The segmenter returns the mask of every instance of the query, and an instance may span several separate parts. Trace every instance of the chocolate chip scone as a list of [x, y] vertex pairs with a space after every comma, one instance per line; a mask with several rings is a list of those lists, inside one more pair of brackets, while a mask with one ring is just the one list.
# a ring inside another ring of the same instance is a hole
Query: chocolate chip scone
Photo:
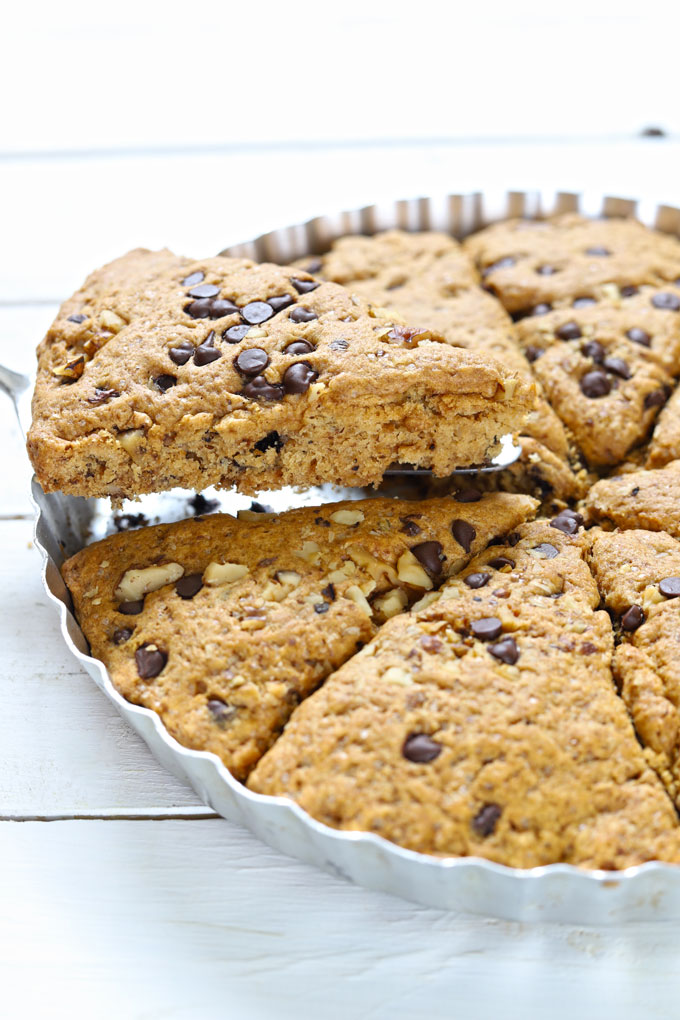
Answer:
[[666, 534], [640, 530], [607, 533], [598, 531], [590, 533], [592, 567], [606, 605], [619, 621], [622, 640], [616, 650], [614, 672], [648, 760], [660, 777], [676, 804], [680, 808], [680, 675], [678, 671], [678, 649], [680, 645], [680, 543]]
[[[441, 233], [392, 230], [371, 237], [351, 236], [339, 238], [325, 255], [300, 260], [300, 264], [326, 279], [342, 284], [368, 301], [409, 322], [415, 322], [444, 336], [447, 343], [498, 359], [509, 369], [528, 379], [531, 373], [519, 348], [512, 321], [499, 302], [481, 288], [479, 274], [460, 244], [452, 238]], [[563, 501], [578, 498], [584, 491], [582, 474], [573, 470], [570, 443], [562, 422], [539, 392], [536, 405], [521, 429], [520, 442], [522, 453], [520, 460], [499, 482], [504, 486]]]
[[278, 515], [244, 512], [239, 519], [219, 514], [115, 535], [82, 550], [63, 565], [62, 572], [74, 600], [76, 614], [94, 655], [107, 665], [114, 685], [126, 699], [157, 711], [171, 734], [188, 747], [216, 752], [237, 778], [244, 778], [284, 725], [295, 705], [374, 635], [377, 626], [437, 586], [495, 538], [534, 514], [537, 503], [529, 497], [505, 494], [485, 495], [468, 488], [453, 497], [421, 502], [375, 499], [301, 508]]
[[523, 525], [513, 539], [478, 556], [426, 606], [389, 621], [362, 651], [330, 677], [322, 689], [296, 709], [283, 734], [251, 774], [247, 785], [257, 792], [291, 797], [315, 818], [336, 828], [373, 832], [410, 849], [433, 854], [475, 855], [522, 868], [561, 861], [592, 868], [619, 869], [651, 859], [680, 860], [678, 817], [659, 780], [645, 760], [624, 705], [611, 682], [612, 630], [608, 614], [597, 610], [600, 596], [583, 556], [578, 515], [568, 511], [552, 521]]
[[585, 510], [591, 523], [597, 523], [607, 528], [636, 529], [665, 532], [676, 538], [680, 538], [680, 461], [674, 461], [662, 469], [635, 471], [601, 480], [590, 489], [584, 502]]
[[248, 494], [285, 485], [310, 486], [326, 482], [357, 486], [377, 483], [393, 461], [431, 468], [436, 475], [448, 475], [455, 468], [484, 462], [497, 451], [498, 438], [517, 429], [534, 403], [533, 384], [497, 363], [451, 347], [433, 331], [403, 325], [333, 283], [321, 282], [297, 269], [221, 257], [193, 263], [170, 254], [136, 251], [95, 273], [62, 309], [39, 349], [39, 366], [28, 447], [39, 480], [47, 492], [57, 488], [75, 495], [125, 497], [179, 486], [202, 489], [209, 485], [236, 486]]
[[509, 220], [491, 226], [467, 239], [464, 246], [474, 259], [487, 287], [514, 316], [540, 313], [558, 305], [581, 307], [584, 300], [606, 296], [610, 284], [616, 284], [622, 293], [643, 284], [657, 286], [680, 279], [680, 241], [650, 229], [632, 219], [591, 220], [571, 213], [545, 221]]

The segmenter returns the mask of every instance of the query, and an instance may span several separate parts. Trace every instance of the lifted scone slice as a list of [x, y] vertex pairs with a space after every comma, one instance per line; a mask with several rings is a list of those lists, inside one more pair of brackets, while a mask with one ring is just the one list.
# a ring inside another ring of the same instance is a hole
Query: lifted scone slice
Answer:
[[312, 486], [327, 482], [358, 487], [379, 482], [386, 468], [394, 461], [432, 469], [440, 477], [457, 467], [484, 463], [497, 452], [500, 436], [517, 431], [534, 402], [534, 383], [498, 363], [446, 345], [440, 335], [417, 324], [408, 326], [334, 283], [322, 282], [298, 269], [222, 257], [191, 263], [167, 253], [137, 251], [94, 273], [64, 306], [39, 349], [39, 366], [28, 447], [39, 480], [46, 491], [60, 489], [77, 495], [121, 498], [178, 486], [200, 490], [211, 484], [251, 493], [287, 485]]
[[599, 598], [582, 555], [582, 538], [541, 522], [520, 528], [518, 540], [481, 554], [426, 608], [390, 620], [359, 654], [329, 678], [325, 686], [295, 711], [283, 734], [249, 777], [248, 787], [260, 793], [290, 796], [316, 819], [335, 828], [373, 832], [412, 850], [441, 855], [475, 855], [520, 868], [562, 862], [593, 868], [618, 869], [656, 858], [680, 860], [678, 817], [658, 778], [647, 765], [624, 706], [611, 681], [612, 633], [608, 614], [592, 608]]
[[616, 651], [614, 669], [616, 679], [650, 763], [658, 773], [676, 804], [680, 808], [680, 674], [678, 670], [678, 648], [680, 644], [680, 544], [668, 535], [641, 530], [619, 533], [592, 534], [591, 563], [606, 605], [618, 616], [622, 641]]
[[528, 497], [500, 494], [484, 495], [467, 488], [458, 497], [416, 502], [375, 499], [301, 508], [278, 515], [244, 513], [239, 519], [220, 514], [118, 534], [86, 548], [66, 562], [61, 570], [74, 600], [76, 614], [94, 655], [106, 664], [114, 684], [126, 699], [157, 711], [171, 734], [185, 746], [215, 752], [235, 775], [242, 780], [277, 736], [296, 704], [372, 637], [379, 625], [437, 587], [491, 541], [534, 514], [537, 503]]

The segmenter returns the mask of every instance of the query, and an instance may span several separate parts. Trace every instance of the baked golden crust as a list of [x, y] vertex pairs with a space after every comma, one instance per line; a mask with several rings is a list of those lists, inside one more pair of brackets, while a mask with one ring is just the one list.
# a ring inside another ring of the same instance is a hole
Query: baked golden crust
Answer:
[[248, 494], [289, 484], [311, 486], [325, 482], [357, 486], [377, 483], [393, 461], [431, 468], [436, 475], [448, 475], [454, 467], [483, 463], [496, 452], [498, 438], [517, 429], [534, 404], [535, 384], [499, 364], [450, 347], [431, 331], [404, 326], [335, 284], [319, 281], [297, 269], [224, 258], [190, 262], [166, 252], [155, 252], [135, 251], [93, 274], [79, 292], [66, 302], [38, 351], [38, 373], [28, 447], [39, 480], [46, 491], [58, 489], [77, 495], [124, 497], [176, 487], [236, 486]]
[[462, 501], [452, 498], [417, 502], [383, 499], [344, 502], [294, 510], [278, 515], [243, 512], [238, 519], [220, 514], [118, 534], [83, 549], [63, 565], [62, 572], [74, 600], [76, 614], [94, 655], [105, 663], [118, 690], [127, 699], [157, 711], [171, 734], [186, 746], [216, 752], [238, 779], [244, 777], [282, 729], [294, 707], [374, 634], [379, 623], [399, 612], [465, 564], [474, 553], [534, 514], [537, 503], [529, 497], [504, 494], [484, 495], [467, 490]]

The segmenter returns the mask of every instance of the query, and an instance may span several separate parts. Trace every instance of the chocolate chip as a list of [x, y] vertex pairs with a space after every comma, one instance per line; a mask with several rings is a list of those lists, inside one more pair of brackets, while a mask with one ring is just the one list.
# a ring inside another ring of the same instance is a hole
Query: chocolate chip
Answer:
[[328, 585], [321, 590], [321, 594], [330, 602], [335, 601], [336, 597], [336, 591], [333, 583], [329, 583]]
[[586, 250], [586, 254], [594, 256], [608, 256], [612, 253], [606, 248], [602, 246], [592, 246]]
[[406, 517], [400, 518], [403, 526], [400, 530], [404, 533], [410, 536], [414, 536], [420, 534], [422, 529], [412, 520]]
[[267, 302], [273, 310], [275, 314], [295, 303], [295, 299], [292, 295], [286, 294], [285, 294], [267, 298]]
[[[274, 513], [273, 508], [267, 504], [263, 504], [257, 501], [252, 501], [249, 508], [251, 512], [260, 513]], [[267, 560], [263, 560], [259, 562], [259, 565], [267, 565], [275, 562], [275, 558]]]
[[239, 308], [233, 302], [223, 299], [211, 301], [210, 314], [210, 319], [217, 319], [240, 312]]
[[306, 392], [311, 384], [318, 378], [318, 373], [306, 362], [299, 362], [290, 366], [285, 372], [282, 380], [284, 389], [287, 394], [301, 394]]
[[419, 642], [424, 651], [430, 654], [437, 654], [443, 647], [442, 641], [433, 635], [425, 634], [420, 637]]
[[194, 346], [188, 341], [182, 341], [179, 345], [170, 349], [169, 354], [170, 359], [176, 364], [180, 366], [186, 364], [192, 356], [194, 352]]
[[167, 654], [153, 645], [144, 644], [136, 650], [135, 657], [138, 673], [141, 679], [148, 679], [156, 677], [164, 669], [168, 658]]
[[311, 274], [315, 274], [319, 272], [323, 267], [323, 263], [321, 258], [314, 258], [309, 262], [305, 268], [307, 272]]
[[603, 397], [610, 393], [612, 386], [611, 381], [605, 373], [598, 370], [586, 373], [580, 380], [580, 386], [581, 390], [586, 397], [593, 399]]
[[605, 355], [605, 349], [599, 341], [595, 340], [591, 340], [583, 344], [581, 348], [582, 353], [597, 363], [601, 363], [604, 359]]
[[510, 567], [510, 569], [514, 569], [516, 565], [515, 561], [508, 557], [500, 556], [489, 561], [487, 565], [493, 568], [493, 569], [500, 570], [505, 567]]
[[212, 330], [202, 344], [195, 348], [193, 361], [196, 366], [203, 366], [217, 360], [222, 356], [222, 352], [214, 347], [214, 342], [215, 334]]
[[591, 297], [587, 297], [583, 296], [575, 299], [572, 303], [572, 307], [577, 308], [582, 308], [586, 307], [591, 306], [597, 303], [595, 299]]
[[668, 292], [661, 292], [653, 296], [651, 300], [652, 305], [659, 309], [676, 311], [680, 310], [680, 298], [678, 295]]
[[406, 738], [402, 746], [402, 754], [404, 758], [412, 762], [419, 763], [428, 763], [436, 759], [440, 754], [442, 750], [442, 745], [433, 740], [429, 735], [422, 733], [411, 733]]
[[213, 512], [219, 508], [219, 501], [215, 499], [208, 499], [201, 493], [197, 493], [188, 500], [188, 506], [194, 515], [199, 515]]
[[153, 379], [154, 384], [161, 392], [165, 392], [176, 385], [177, 381], [175, 376], [168, 374], [163, 374]]
[[184, 311], [193, 318], [208, 318], [210, 315], [212, 303], [209, 299], [202, 299], [200, 300], [196, 300], [185, 307]]
[[621, 626], [623, 630], [630, 632], [634, 631], [640, 627], [645, 620], [645, 614], [641, 606], [634, 604], [621, 616]]
[[270, 449], [274, 449], [278, 453], [282, 448], [284, 443], [277, 431], [272, 431], [254, 444], [254, 448], [263, 453]]
[[540, 275], [552, 275], [558, 272], [558, 269], [550, 265], [543, 265], [536, 268], [536, 273]]
[[621, 296], [627, 298], [636, 295], [638, 292], [638, 287], [633, 285], [627, 285], [620, 288]]
[[305, 294], [317, 289], [320, 284], [318, 281], [312, 280], [304, 280], [297, 278], [291, 278], [290, 281], [299, 294]]
[[471, 825], [473, 830], [481, 837], [488, 837], [494, 833], [497, 823], [502, 813], [502, 808], [492, 802], [484, 805], [472, 820]]
[[454, 495], [454, 499], [458, 502], [467, 503], [480, 501], [483, 497], [483, 493], [479, 490], [470, 486], [469, 488], [458, 490]]
[[[640, 488], [639, 486], [636, 486], [631, 490], [630, 494], [633, 498], [639, 494]], [[611, 480], [615, 480], [615, 478], [619, 478], [622, 476], [614, 476], [616, 477], [611, 479]]]
[[467, 575], [464, 579], [464, 583], [470, 588], [474, 590], [479, 589], [485, 586], [491, 578], [491, 575], [483, 572], [478, 572]]
[[111, 399], [120, 396], [120, 392], [114, 389], [109, 389], [96, 387], [93, 396], [87, 398], [87, 402], [93, 406], [100, 406], [106, 403]]
[[525, 356], [530, 363], [534, 363], [536, 361], [545, 353], [543, 349], [538, 347], [534, 345], [528, 345], [524, 350]]
[[265, 377], [261, 375], [252, 379], [242, 390], [242, 394], [250, 399], [262, 401], [274, 401], [283, 399], [285, 393], [283, 386], [269, 383]]
[[148, 519], [145, 514], [141, 513], [135, 514], [123, 514], [114, 516], [114, 523], [117, 531], [121, 532], [130, 530], [134, 528], [141, 527], [149, 523]]
[[489, 653], [497, 659], [508, 665], [514, 665], [520, 657], [520, 651], [514, 638], [510, 637], [506, 637], [501, 641], [491, 645], [488, 648]]
[[461, 519], [455, 519], [451, 525], [451, 530], [454, 538], [466, 552], [470, 552], [472, 543], [476, 536], [476, 530], [468, 522]]
[[667, 598], [674, 598], [680, 596], [680, 577], [669, 577], [660, 581], [659, 586], [659, 592]]
[[529, 314], [532, 316], [538, 316], [546, 314], [552, 310], [552, 306], [547, 303], [539, 303], [530, 310]]
[[554, 558], [559, 555], [559, 551], [556, 547], [549, 543], [541, 543], [531, 548], [542, 554], [543, 558], [550, 559]]
[[581, 645], [580, 650], [581, 654], [586, 655], [590, 655], [594, 654], [598, 652], [598, 647], [591, 642], [585, 642]]
[[[495, 544], [503, 544], [503, 540], [508, 545], [512, 547], [516, 546], [521, 539], [521, 535], [517, 532], [509, 533], [505, 538], [505, 540], [501, 539], [495, 542]], [[488, 544], [492, 544], [491, 542]]]
[[191, 599], [203, 588], [203, 583], [201, 574], [192, 574], [184, 576], [177, 581], [175, 585], [175, 591], [182, 599], [187, 600]]
[[576, 534], [579, 528], [583, 523], [583, 516], [574, 512], [565, 513], [561, 512], [550, 522], [550, 526], [562, 532], [567, 535], [572, 535]]
[[262, 301], [255, 301], [249, 303], [241, 310], [241, 314], [244, 320], [251, 325], [255, 325], [268, 320], [274, 314], [274, 310], [270, 304]]
[[339, 351], [346, 351], [349, 347], [349, 342], [344, 339], [338, 339], [332, 341], [329, 346], [330, 350]]
[[194, 272], [182, 281], [183, 286], [192, 287], [201, 282], [204, 278], [204, 273], [200, 270]]
[[237, 709], [220, 699], [216, 698], [212, 698], [207, 701], [207, 708], [216, 723], [222, 726], [236, 715]]
[[329, 609], [329, 605], [325, 602], [314, 604], [314, 609], [317, 614], [325, 614]]
[[485, 641], [494, 640], [502, 633], [503, 627], [502, 621], [496, 617], [486, 617], [471, 622], [471, 631], [474, 636]]
[[289, 316], [290, 320], [296, 323], [300, 323], [312, 321], [318, 318], [317, 314], [310, 309], [300, 306], [292, 310]]
[[127, 601], [119, 604], [117, 611], [124, 615], [136, 615], [142, 612], [144, 605], [143, 600], [136, 600], [134, 601]]
[[223, 332], [222, 337], [223, 339], [232, 344], [240, 342], [246, 335], [249, 331], [250, 327], [248, 324], [238, 324], [228, 328]]
[[237, 370], [242, 374], [248, 376], [255, 376], [261, 373], [267, 366], [270, 360], [266, 351], [260, 348], [250, 348], [240, 352], [234, 360], [234, 364]]
[[571, 320], [556, 329], [555, 333], [558, 338], [564, 341], [570, 341], [578, 339], [583, 335], [580, 327], [577, 322]]
[[130, 628], [120, 628], [113, 632], [112, 640], [115, 645], [119, 645], [125, 643], [132, 635], [134, 631]]
[[67, 321], [73, 322], [79, 324], [87, 320], [87, 316], [79, 313], [69, 316]]
[[202, 285], [192, 287], [188, 292], [188, 296], [198, 299], [207, 299], [216, 297], [219, 293], [219, 286], [208, 284], [200, 284]]
[[315, 346], [306, 340], [301, 339], [292, 341], [284, 348], [283, 353], [292, 356], [297, 356], [314, 352]]
[[638, 327], [633, 327], [626, 332], [626, 337], [632, 341], [646, 347], [651, 347], [651, 337], [646, 331]]
[[604, 359], [602, 364], [607, 371], [624, 379], [630, 379], [632, 374], [629, 366], [626, 361], [619, 357], [611, 356]]
[[669, 394], [665, 388], [663, 388], [651, 392], [646, 395], [644, 401], [644, 408], [647, 410], [656, 407], [662, 406], [666, 403]]
[[437, 577], [442, 573], [442, 562], [443, 546], [437, 541], [427, 541], [419, 544], [410, 548], [412, 553], [425, 569], [430, 576]]

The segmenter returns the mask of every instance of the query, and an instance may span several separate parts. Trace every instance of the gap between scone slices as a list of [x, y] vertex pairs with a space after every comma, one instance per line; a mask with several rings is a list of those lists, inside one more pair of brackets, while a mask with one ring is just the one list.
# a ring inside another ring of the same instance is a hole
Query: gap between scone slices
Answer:
[[220, 257], [194, 262], [163, 252], [137, 250], [94, 273], [62, 309], [38, 351], [38, 373], [28, 447], [39, 481], [45, 490], [118, 499], [179, 486], [201, 490], [212, 484], [253, 493], [286, 485], [311, 486], [327, 482], [355, 487], [377, 483], [393, 461], [428, 468], [440, 477], [456, 468], [486, 463], [498, 450], [500, 436], [517, 431], [535, 403], [535, 384], [491, 359], [449, 347], [436, 332], [405, 324], [335, 284], [319, 281], [300, 269]]
[[444, 855], [475, 855], [520, 868], [563, 862], [590, 868], [619, 869], [653, 859], [680, 861], [680, 831], [674, 806], [646, 760], [624, 705], [612, 682], [613, 634], [608, 613], [597, 610], [600, 596], [585, 559], [579, 515], [566, 510], [553, 520], [524, 524], [512, 540], [481, 553], [424, 608], [388, 621], [373, 640], [295, 711], [282, 736], [252, 772], [247, 785], [256, 792], [291, 797], [315, 818], [338, 829], [370, 831], [413, 850]]
[[430, 593], [490, 542], [534, 515], [538, 503], [529, 497], [509, 494], [485, 494], [466, 487], [454, 497], [415, 502], [379, 498], [295, 509], [279, 515], [241, 512], [239, 519], [220, 514], [115, 535], [82, 550], [64, 564], [62, 572], [74, 600], [76, 615], [94, 655], [107, 665], [114, 685], [126, 699], [157, 711], [171, 734], [188, 747], [215, 752], [235, 776], [242, 780], [274, 741], [296, 705], [372, 637], [379, 625]]

